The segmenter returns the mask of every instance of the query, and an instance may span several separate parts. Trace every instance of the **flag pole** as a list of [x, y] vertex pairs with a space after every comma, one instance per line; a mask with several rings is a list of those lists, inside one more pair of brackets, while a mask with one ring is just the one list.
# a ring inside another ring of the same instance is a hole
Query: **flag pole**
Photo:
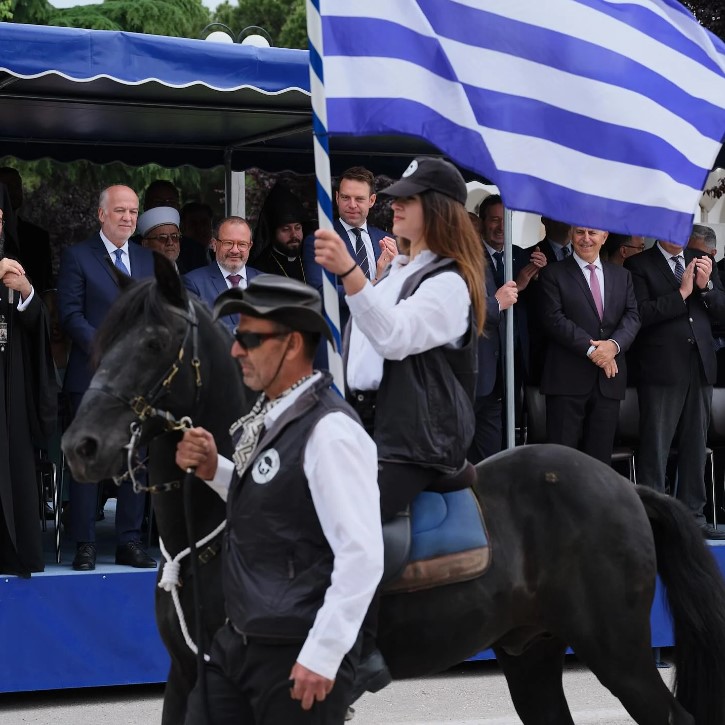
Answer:
[[[306, 0], [306, 11], [309, 52], [311, 99], [313, 115], [313, 141], [317, 196], [318, 224], [320, 229], [333, 229], [331, 178], [326, 101], [324, 87], [322, 27], [320, 11], [320, 0]], [[335, 345], [328, 342], [328, 366], [333, 378], [334, 384], [340, 394], [344, 396], [344, 377], [342, 355], [340, 314], [336, 275], [323, 269], [322, 282], [322, 292], [323, 312], [332, 329]]]
[[[505, 333], [505, 352], [504, 356], [505, 364], [504, 374], [506, 437], [506, 449], [515, 447], [515, 376], [514, 353], [514, 305], [504, 312], [506, 322]], [[504, 278], [506, 282], [512, 280], [513, 276], [512, 251], [512, 228], [513, 217], [511, 208], [504, 206]]]

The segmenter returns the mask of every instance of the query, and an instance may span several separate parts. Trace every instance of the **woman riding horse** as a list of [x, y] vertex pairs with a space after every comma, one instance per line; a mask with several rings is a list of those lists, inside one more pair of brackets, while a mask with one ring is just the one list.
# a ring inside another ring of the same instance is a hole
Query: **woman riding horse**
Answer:
[[[393, 196], [393, 229], [403, 250], [373, 287], [350, 255], [343, 241], [334, 231], [318, 230], [315, 243], [316, 261], [342, 279], [351, 316], [346, 372], [349, 400], [357, 410], [377, 444], [382, 518], [386, 521], [405, 509], [419, 492], [439, 482], [445, 476], [467, 479], [471, 486], [475, 477], [466, 457], [475, 430], [473, 399], [477, 368], [477, 333], [481, 335], [485, 319], [485, 291], [482, 248], [464, 206], [467, 194], [464, 178], [450, 162], [435, 158], [415, 158], [399, 181], [381, 192]], [[355, 694], [378, 691], [391, 680], [375, 644], [378, 600], [374, 601], [366, 621], [363, 657]]]

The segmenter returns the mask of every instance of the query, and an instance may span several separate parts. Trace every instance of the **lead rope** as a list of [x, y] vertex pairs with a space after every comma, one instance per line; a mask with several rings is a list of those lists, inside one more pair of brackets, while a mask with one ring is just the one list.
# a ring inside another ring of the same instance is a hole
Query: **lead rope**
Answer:
[[[178, 590], [180, 586], [179, 574], [181, 561], [190, 554], [191, 548], [187, 547], [172, 558], [166, 549], [161, 537], [159, 541], [161, 552], [165, 560], [162, 570], [161, 578], [157, 586], [161, 589], [171, 594], [182, 633], [188, 647], [194, 654], [198, 654], [198, 649], [190, 635], [188, 629], [180, 602]], [[223, 531], [226, 525], [226, 521], [222, 521], [212, 532], [196, 543], [197, 550], [202, 547]], [[209, 654], [204, 654], [205, 661], [209, 662]]]

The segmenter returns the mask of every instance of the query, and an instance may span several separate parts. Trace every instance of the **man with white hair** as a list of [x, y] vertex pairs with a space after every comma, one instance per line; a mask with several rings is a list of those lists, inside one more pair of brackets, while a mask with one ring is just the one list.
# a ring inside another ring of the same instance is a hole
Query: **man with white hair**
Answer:
[[[113, 268], [136, 279], [154, 276], [153, 256], [149, 250], [128, 242], [137, 225], [139, 201], [136, 193], [127, 186], [115, 185], [107, 188], [100, 195], [98, 209], [100, 230], [90, 238], [67, 248], [62, 255], [58, 280], [58, 306], [61, 325], [73, 342], [64, 379], [64, 389], [68, 394], [75, 414], [92, 377], [90, 361], [92, 345], [96, 332], [119, 293], [118, 278]], [[144, 510], [145, 496], [134, 493], [129, 482], [125, 481], [118, 489], [116, 513], [116, 530], [117, 538], [116, 563], [141, 568], [154, 568], [157, 564], [142, 548], [140, 531]], [[95, 524], [99, 484], [79, 483], [70, 478], [70, 532], [77, 545], [73, 566], [76, 571], [89, 571], [96, 568]]]

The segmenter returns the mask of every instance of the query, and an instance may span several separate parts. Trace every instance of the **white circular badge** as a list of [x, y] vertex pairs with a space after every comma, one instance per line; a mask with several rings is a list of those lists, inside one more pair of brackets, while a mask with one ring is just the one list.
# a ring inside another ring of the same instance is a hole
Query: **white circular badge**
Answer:
[[413, 160], [405, 171], [402, 175], [403, 178], [408, 177], [415, 173], [418, 168], [418, 164], [417, 160]]
[[265, 484], [274, 478], [280, 468], [280, 458], [276, 449], [272, 448], [261, 453], [255, 461], [252, 467], [252, 476], [254, 481], [258, 484]]

